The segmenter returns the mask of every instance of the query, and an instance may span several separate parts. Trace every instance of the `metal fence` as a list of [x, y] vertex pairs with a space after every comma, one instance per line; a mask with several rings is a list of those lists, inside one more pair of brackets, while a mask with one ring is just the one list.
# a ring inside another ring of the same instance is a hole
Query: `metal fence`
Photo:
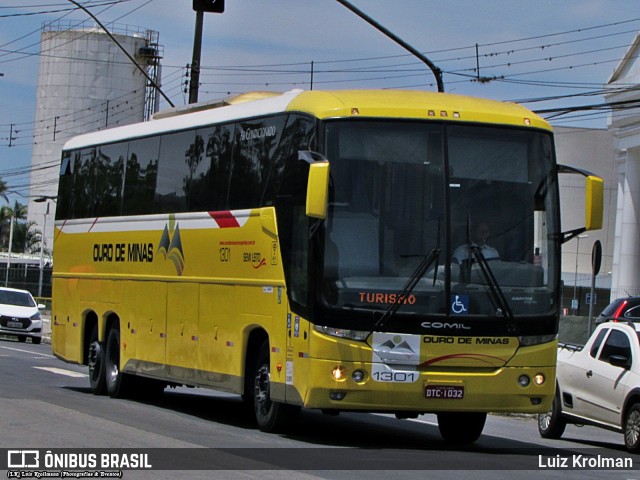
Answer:
[[36, 264], [13, 264], [9, 265], [8, 272], [6, 263], [0, 265], [0, 286], [28, 290], [34, 297], [51, 298], [52, 282], [52, 267], [46, 266], [42, 268], [42, 276], [40, 266]]

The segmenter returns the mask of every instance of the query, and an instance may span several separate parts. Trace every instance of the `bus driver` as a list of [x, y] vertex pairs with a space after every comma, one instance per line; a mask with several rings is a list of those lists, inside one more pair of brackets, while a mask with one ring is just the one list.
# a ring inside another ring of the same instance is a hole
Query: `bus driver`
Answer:
[[465, 260], [473, 259], [473, 255], [471, 251], [471, 247], [478, 247], [486, 260], [499, 259], [499, 254], [497, 250], [489, 245], [488, 245], [487, 240], [490, 235], [490, 230], [489, 225], [485, 222], [481, 222], [476, 225], [473, 233], [471, 245], [465, 244], [458, 247], [453, 254], [452, 259], [460, 265]]

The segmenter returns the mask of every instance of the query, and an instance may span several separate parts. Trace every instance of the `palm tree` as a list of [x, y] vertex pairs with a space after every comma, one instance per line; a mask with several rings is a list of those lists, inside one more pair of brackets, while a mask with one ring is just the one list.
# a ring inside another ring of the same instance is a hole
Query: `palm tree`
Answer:
[[7, 195], [8, 187], [5, 181], [1, 179], [0, 180], [0, 197], [2, 197], [9, 204], [9, 200]]
[[[26, 234], [16, 236], [16, 232], [18, 232], [15, 227], [24, 223], [26, 219], [28, 209], [27, 205], [22, 204], [17, 201], [15, 201], [13, 208], [6, 206], [0, 207], [0, 244], [3, 250], [8, 250], [9, 239], [11, 228], [11, 224], [12, 218], [15, 223], [14, 227], [14, 237], [12, 240], [12, 251], [22, 251], [24, 244]], [[17, 246], [22, 248], [16, 249]], [[4, 195], [0, 192], [0, 196]], [[2, 186], [0, 184], [0, 191]]]

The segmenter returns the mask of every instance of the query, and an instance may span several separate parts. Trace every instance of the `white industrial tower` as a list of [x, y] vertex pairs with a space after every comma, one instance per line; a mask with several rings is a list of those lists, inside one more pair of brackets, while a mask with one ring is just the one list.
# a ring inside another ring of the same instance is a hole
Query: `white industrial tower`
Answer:
[[[146, 120], [155, 111], [156, 92], [141, 72], [102, 29], [92, 24], [67, 21], [44, 25], [41, 35], [41, 49], [38, 82], [28, 217], [44, 234], [46, 249], [51, 251], [61, 150], [66, 140], [78, 134]], [[109, 24], [106, 28], [158, 85], [159, 83], [161, 54], [157, 32], [126, 26]], [[33, 202], [39, 198], [42, 202]]]

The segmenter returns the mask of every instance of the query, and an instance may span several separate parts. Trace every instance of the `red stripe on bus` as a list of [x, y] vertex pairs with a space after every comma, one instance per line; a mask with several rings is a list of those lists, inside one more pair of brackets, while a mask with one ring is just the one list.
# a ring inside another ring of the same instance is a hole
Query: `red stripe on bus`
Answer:
[[214, 212], [208, 212], [210, 216], [214, 219], [220, 228], [231, 228], [240, 226], [236, 219], [230, 211], [216, 211]]

